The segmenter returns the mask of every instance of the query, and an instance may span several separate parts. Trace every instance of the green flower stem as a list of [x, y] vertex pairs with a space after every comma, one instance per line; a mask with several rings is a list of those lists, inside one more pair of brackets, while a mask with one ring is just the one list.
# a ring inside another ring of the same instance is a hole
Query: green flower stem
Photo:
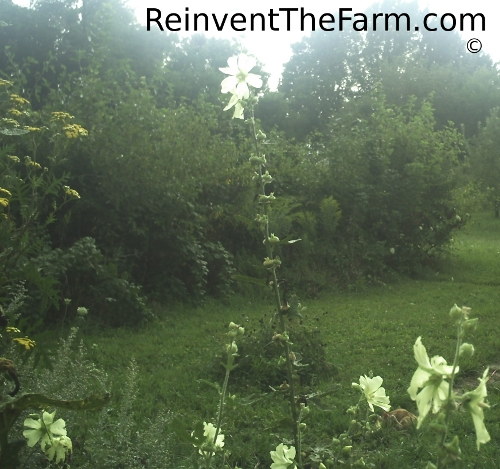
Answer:
[[[290, 350], [288, 341], [285, 341], [284, 344], [286, 361], [287, 375], [289, 387], [289, 401], [293, 423], [292, 428], [295, 447], [299, 449], [297, 452], [299, 467], [302, 467], [301, 453], [300, 448], [300, 438], [298, 429], [299, 419], [295, 402], [295, 393], [293, 377], [293, 365], [290, 356]], [[284, 316], [282, 313], [282, 307], [277, 276], [275, 269], [272, 269], [272, 275], [273, 287], [278, 317], [279, 315], [280, 325], [282, 332], [286, 332], [286, 325]], [[250, 108], [252, 127], [252, 132], [257, 156], [261, 157], [257, 135], [253, 104], [251, 104]], [[273, 260], [273, 250], [269, 241], [270, 236], [269, 229], [269, 221], [267, 221], [265, 227], [265, 241], [267, 256]], [[260, 184], [261, 195], [266, 195], [265, 190], [265, 185], [262, 179], [262, 164], [259, 168]], [[267, 218], [269, 212], [267, 204], [263, 204], [264, 212]]]
[[[443, 447], [446, 442], [447, 437], [452, 414], [452, 409], [450, 404], [453, 392], [454, 380], [456, 373], [456, 368], [458, 367], [460, 348], [462, 344], [463, 326], [463, 319], [459, 319], [457, 326], [457, 339], [456, 348], [450, 382], [447, 400], [446, 413], [445, 424], [446, 428], [443, 434], [441, 441], [441, 447]], [[437, 464], [437, 469], [444, 467], [440, 464], [440, 460], [438, 457]]]
[[[218, 411], [217, 420], [216, 431], [213, 442], [215, 446], [215, 444], [221, 428], [223, 412], [227, 390], [229, 378], [230, 373], [233, 367], [234, 357], [232, 353], [228, 350], [228, 355], [226, 367], [226, 371], [223, 385], [221, 393]], [[209, 452], [208, 458], [206, 458], [206, 469], [210, 469], [210, 464], [213, 453]]]

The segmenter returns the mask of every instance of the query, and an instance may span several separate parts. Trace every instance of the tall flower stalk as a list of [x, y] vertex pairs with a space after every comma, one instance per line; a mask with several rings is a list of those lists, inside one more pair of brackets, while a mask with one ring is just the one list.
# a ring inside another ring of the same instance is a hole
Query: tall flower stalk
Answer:
[[[271, 279], [269, 283], [273, 290], [277, 314], [281, 333], [275, 335], [276, 340], [283, 346], [286, 364], [287, 376], [287, 382], [281, 387], [287, 392], [292, 420], [292, 430], [295, 449], [300, 449], [300, 415], [295, 400], [295, 386], [293, 372], [293, 355], [290, 349], [290, 343], [287, 331], [286, 318], [290, 310], [290, 306], [282, 302], [276, 270], [281, 264], [281, 260], [274, 253], [274, 245], [283, 243], [278, 237], [271, 233], [269, 225], [270, 205], [275, 198], [273, 193], [267, 194], [266, 186], [274, 180], [267, 170], [264, 172], [266, 161], [265, 155], [261, 153], [260, 144], [267, 136], [257, 129], [254, 112], [254, 105], [255, 99], [254, 92], [249, 89], [248, 85], [254, 88], [259, 88], [263, 85], [260, 76], [248, 72], [255, 64], [255, 59], [242, 55], [228, 59], [229, 67], [219, 69], [224, 73], [232, 75], [222, 81], [222, 93], [232, 93], [229, 103], [224, 110], [235, 108], [233, 118], [243, 118], [245, 107], [249, 107], [251, 131], [255, 152], [250, 158], [250, 162], [256, 169], [256, 175], [259, 185], [258, 201], [262, 208], [262, 213], [257, 215], [256, 220], [263, 232], [266, 255], [263, 264], [270, 273]], [[299, 467], [302, 467], [300, 450], [297, 453]]]

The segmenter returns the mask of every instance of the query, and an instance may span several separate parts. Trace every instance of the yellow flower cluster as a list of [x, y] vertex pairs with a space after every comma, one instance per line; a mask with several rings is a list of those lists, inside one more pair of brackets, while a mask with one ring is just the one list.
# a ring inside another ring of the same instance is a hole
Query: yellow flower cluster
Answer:
[[16, 120], [8, 118], [1, 118], [2, 122], [6, 124], [11, 124], [18, 128], [19, 124]]
[[7, 112], [15, 116], [21, 116], [22, 114], [22, 112], [17, 109], [13, 108], [9, 109], [8, 108]]
[[6, 189], [0, 187], [0, 192], [7, 194], [8, 196], [12, 196], [11, 192]]
[[9, 200], [5, 198], [1, 197], [0, 198], [0, 206], [7, 207], [9, 204]]
[[69, 124], [63, 127], [63, 131], [65, 132], [67, 138], [71, 139], [72, 138], [77, 138], [81, 136], [86, 136], [88, 135], [88, 131], [84, 128], [77, 124]]
[[20, 333], [20, 330], [17, 328], [10, 326], [9, 325], [6, 329], [7, 332], [10, 333]]
[[75, 190], [70, 188], [69, 186], [63, 186], [63, 190], [64, 189], [66, 194], [72, 197], [76, 198], [80, 198], [80, 197], [79, 193]]
[[29, 104], [29, 102], [27, 99], [23, 98], [16, 94], [12, 94], [11, 96], [10, 94], [10, 100], [13, 104], [17, 104], [22, 105]]
[[15, 162], [15, 163], [19, 163], [20, 161], [19, 157], [18, 157], [14, 155], [8, 155], [8, 158]]
[[38, 127], [34, 127], [28, 126], [26, 127], [25, 128], [25, 129], [31, 132], [38, 132], [42, 130], [42, 129]]
[[53, 112], [51, 113], [52, 115], [51, 122], [55, 122], [60, 121], [65, 122], [67, 118], [68, 119], [72, 119], [75, 118], [68, 113], [64, 112]]
[[15, 338], [12, 340], [23, 346], [26, 350], [30, 350], [32, 348], [36, 345], [35, 341], [32, 340], [27, 337], [23, 337], [25, 338]]
[[0, 87], [5, 86], [11, 86], [14, 84], [11, 82], [6, 80], [0, 79]]
[[29, 166], [33, 167], [37, 169], [42, 169], [41, 165], [39, 163], [32, 161], [28, 161], [26, 164]]

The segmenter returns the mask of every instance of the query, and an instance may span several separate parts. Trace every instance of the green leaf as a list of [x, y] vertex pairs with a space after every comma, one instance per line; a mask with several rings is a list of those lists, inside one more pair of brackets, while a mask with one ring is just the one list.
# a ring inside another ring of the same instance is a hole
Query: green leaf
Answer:
[[215, 389], [220, 393], [221, 389], [219, 384], [218, 383], [214, 383], [204, 379], [198, 379], [197, 382], [205, 384]]
[[99, 410], [107, 404], [111, 398], [111, 394], [99, 395], [92, 395], [84, 399], [78, 400], [65, 400], [50, 398], [42, 394], [30, 393], [26, 393], [15, 397], [5, 396], [0, 401], [0, 413], [6, 412], [21, 411], [31, 408], [36, 408], [44, 406], [49, 406], [77, 411], [90, 410]]
[[276, 244], [284, 244], [284, 245], [296, 243], [297, 242], [302, 240], [300, 239], [291, 239], [292, 237], [292, 235], [288, 235], [288, 236], [281, 240]]
[[4, 134], [5, 135], [16, 136], [23, 135], [29, 133], [29, 130], [24, 129], [12, 128], [0, 128], [0, 133]]

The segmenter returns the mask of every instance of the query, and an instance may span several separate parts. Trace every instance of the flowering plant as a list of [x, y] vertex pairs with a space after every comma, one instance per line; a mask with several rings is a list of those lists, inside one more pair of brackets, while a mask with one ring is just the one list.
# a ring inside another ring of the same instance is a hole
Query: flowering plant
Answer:
[[490, 441], [490, 436], [484, 424], [484, 418], [483, 409], [490, 407], [483, 401], [487, 394], [486, 385], [489, 368], [485, 370], [477, 388], [460, 396], [456, 395], [453, 389], [454, 379], [459, 370], [459, 358], [464, 357], [470, 357], [474, 352], [474, 346], [462, 341], [467, 333], [475, 328], [477, 324], [477, 318], [469, 320], [470, 308], [464, 306], [460, 308], [455, 304], [450, 311], [450, 316], [455, 322], [457, 329], [457, 338], [455, 354], [452, 365], [448, 365], [445, 359], [440, 356], [435, 356], [429, 359], [427, 352], [421, 341], [421, 337], [418, 337], [414, 345], [414, 354], [418, 367], [413, 376], [408, 391], [411, 398], [416, 401], [419, 412], [417, 428], [421, 426], [429, 411], [438, 415], [431, 428], [440, 435], [437, 465], [429, 463], [428, 468], [445, 467], [455, 462], [459, 457], [461, 453], [458, 436], [447, 442], [452, 412], [457, 409], [457, 403], [461, 403], [464, 409], [471, 413], [476, 433], [476, 443], [479, 451], [480, 445]]

